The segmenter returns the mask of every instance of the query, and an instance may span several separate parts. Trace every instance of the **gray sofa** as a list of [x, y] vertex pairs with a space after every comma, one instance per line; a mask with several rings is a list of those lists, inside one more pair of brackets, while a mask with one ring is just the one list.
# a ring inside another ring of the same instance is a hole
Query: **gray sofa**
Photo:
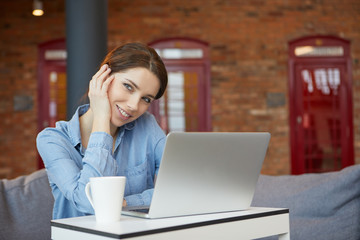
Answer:
[[[260, 175], [253, 201], [252, 206], [290, 208], [290, 214], [291, 240], [306, 240], [310, 239], [321, 240], [356, 240], [360, 239], [360, 165], [356, 165], [337, 172], [318, 174], [307, 174], [296, 176], [272, 176]], [[45, 170], [39, 170], [27, 176], [22, 176], [12, 180], [1, 180], [0, 185], [0, 240], [25, 239], [39, 240], [43, 239], [50, 240], [50, 224], [53, 200]]]
[[47, 176], [46, 171], [43, 169], [26, 176], [22, 176], [12, 180], [1, 180], [0, 185], [0, 240], [24, 240], [29, 239], [33, 240], [50, 239], [50, 222], [52, 214], [53, 198]]
[[292, 240], [360, 240], [360, 165], [355, 165], [347, 168], [340, 171], [320, 174], [308, 174], [293, 176], [261, 176], [258, 182], [256, 191], [253, 199], [252, 206], [283, 207], [290, 209], [290, 236]]

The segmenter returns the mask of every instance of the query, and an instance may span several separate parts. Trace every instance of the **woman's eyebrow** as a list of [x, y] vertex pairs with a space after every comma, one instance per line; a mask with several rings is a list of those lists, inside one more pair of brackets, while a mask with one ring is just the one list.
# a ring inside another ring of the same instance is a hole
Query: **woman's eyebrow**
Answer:
[[[138, 91], [139, 89], [139, 88], [137, 84], [131, 80], [127, 78], [124, 79], [126, 80], [132, 84]], [[150, 97], [154, 99], [155, 99], [155, 96], [154, 96], [150, 94], [145, 95], [149, 97]]]
[[124, 79], [126, 80], [132, 84], [135, 88], [139, 90], [139, 88], [136, 83], [131, 80], [127, 78]]

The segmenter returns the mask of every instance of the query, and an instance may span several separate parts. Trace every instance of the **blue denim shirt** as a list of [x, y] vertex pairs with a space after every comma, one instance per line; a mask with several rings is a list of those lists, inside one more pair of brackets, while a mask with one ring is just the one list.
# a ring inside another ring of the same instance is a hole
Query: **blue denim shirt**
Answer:
[[84, 105], [79, 107], [70, 121], [58, 121], [55, 128], [46, 128], [37, 135], [37, 148], [44, 162], [55, 201], [53, 211], [53, 219], [81, 216], [95, 213], [87, 198], [84, 189], [90, 177], [107, 176], [126, 176], [125, 199], [128, 205], [149, 205], [151, 201], [154, 187], [154, 178], [158, 171], [164, 148], [166, 136], [152, 115], [147, 112], [134, 121], [119, 128], [114, 151], [113, 151], [113, 137], [104, 132], [95, 132], [91, 134], [86, 150], [82, 145], [80, 131], [79, 117], [89, 109], [89, 105]]

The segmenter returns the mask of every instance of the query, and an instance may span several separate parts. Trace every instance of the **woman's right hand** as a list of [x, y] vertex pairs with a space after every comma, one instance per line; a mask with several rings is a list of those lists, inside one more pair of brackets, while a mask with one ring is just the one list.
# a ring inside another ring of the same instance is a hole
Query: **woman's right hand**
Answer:
[[110, 126], [111, 110], [108, 95], [108, 88], [113, 80], [115, 75], [110, 76], [111, 70], [105, 63], [99, 70], [92, 78], [89, 84], [89, 91], [88, 95], [90, 102], [90, 108], [93, 113], [93, 131], [104, 131], [110, 134]]

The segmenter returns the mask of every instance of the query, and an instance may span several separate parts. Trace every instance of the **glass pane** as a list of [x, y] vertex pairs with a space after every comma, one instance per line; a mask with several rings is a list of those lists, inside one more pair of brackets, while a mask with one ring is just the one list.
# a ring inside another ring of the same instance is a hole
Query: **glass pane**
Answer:
[[157, 52], [161, 58], [166, 59], [199, 59], [203, 58], [203, 53], [202, 49], [187, 49], [171, 48], [167, 48], [165, 49], [156, 49]]
[[177, 72], [168, 72], [168, 86], [163, 98], [159, 99], [160, 115], [162, 121], [166, 121], [165, 125], [168, 132], [173, 131], [198, 131], [198, 78], [197, 73], [193, 72], [184, 72], [181, 71]]
[[303, 85], [303, 108], [302, 125], [304, 133], [304, 151], [306, 172], [319, 172], [336, 170], [341, 168], [341, 149], [340, 106], [339, 102], [340, 72], [338, 68], [317, 68], [315, 69], [302, 69], [301, 74]]
[[58, 49], [60, 50], [49, 50], [45, 51], [45, 60], [66, 60], [67, 56], [67, 54], [66, 50], [62, 49]]
[[295, 48], [295, 56], [300, 57], [317, 57], [321, 56], [322, 57], [327, 56], [325, 57], [343, 56], [344, 54], [344, 50], [342, 46], [300, 46]]
[[67, 102], [67, 86], [66, 73], [58, 72], [57, 91], [57, 119], [60, 120], [66, 120], [67, 110], [66, 112]]
[[55, 127], [55, 122], [61, 120], [66, 120], [66, 103], [67, 99], [66, 84], [67, 84], [66, 79], [66, 73], [62, 72], [51, 71], [49, 77], [49, 122], [50, 126]]

